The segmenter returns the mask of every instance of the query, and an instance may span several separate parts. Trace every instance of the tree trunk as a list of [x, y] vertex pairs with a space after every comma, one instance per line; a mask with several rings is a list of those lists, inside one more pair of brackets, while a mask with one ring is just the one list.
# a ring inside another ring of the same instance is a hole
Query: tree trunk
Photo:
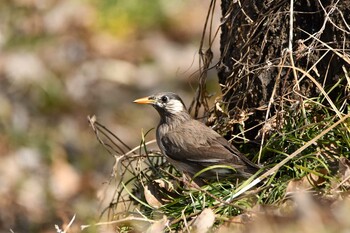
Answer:
[[[269, 0], [246, 0], [240, 1], [222, 0], [221, 6], [222, 10], [221, 59], [217, 67], [223, 95], [223, 104], [227, 109], [228, 115], [232, 122], [242, 122], [246, 129], [254, 127], [244, 135], [251, 140], [256, 138], [261, 127], [255, 127], [268, 118], [272, 117], [276, 112], [281, 111], [284, 105], [292, 106], [302, 104], [302, 99], [318, 96], [321, 92], [309, 76], [302, 78], [303, 73], [290, 67], [295, 67], [309, 73], [326, 91], [337, 81], [346, 83], [344, 70], [349, 70], [349, 59], [348, 55], [350, 30], [350, 0], [344, 0], [335, 2], [320, 0], [294, 1], [291, 48], [289, 47], [290, 33], [290, 1], [282, 0], [273, 1]], [[346, 95], [337, 88], [329, 93], [331, 98], [346, 98]], [[266, 115], [267, 107], [271, 98], [273, 93], [273, 101], [268, 115]]]

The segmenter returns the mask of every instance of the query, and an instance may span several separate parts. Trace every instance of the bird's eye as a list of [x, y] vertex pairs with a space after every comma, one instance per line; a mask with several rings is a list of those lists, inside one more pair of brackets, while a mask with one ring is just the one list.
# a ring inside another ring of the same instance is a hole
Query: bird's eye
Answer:
[[162, 96], [161, 99], [162, 102], [164, 103], [168, 102], [168, 97], [166, 96]]

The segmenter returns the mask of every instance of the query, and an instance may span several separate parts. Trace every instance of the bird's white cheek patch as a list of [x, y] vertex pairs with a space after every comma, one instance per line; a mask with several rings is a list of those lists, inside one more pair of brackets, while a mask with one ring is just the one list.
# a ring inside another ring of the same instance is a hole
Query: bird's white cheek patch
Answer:
[[183, 105], [180, 101], [176, 100], [174, 101], [172, 101], [168, 103], [167, 107], [170, 112], [174, 114], [184, 111], [184, 107]]

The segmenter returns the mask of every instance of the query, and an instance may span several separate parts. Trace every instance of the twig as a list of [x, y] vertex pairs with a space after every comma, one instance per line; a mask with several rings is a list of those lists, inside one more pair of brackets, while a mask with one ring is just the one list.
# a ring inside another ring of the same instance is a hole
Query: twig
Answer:
[[293, 50], [292, 44], [293, 42], [293, 27], [294, 23], [293, 19], [294, 13], [294, 0], [290, 0], [290, 6], [289, 23], [289, 38], [288, 49], [291, 54]]
[[71, 220], [65, 228], [65, 230], [63, 231], [57, 226], [59, 225], [55, 225], [55, 227], [58, 233], [67, 233], [67, 232], [73, 223], [75, 219], [76, 215], [75, 213]]
[[[272, 104], [274, 101], [274, 97], [277, 89], [279, 85], [281, 76], [282, 68], [283, 67], [280, 67], [274, 86], [268, 105], [265, 117], [265, 124], [266, 124], [269, 117], [270, 111]], [[263, 130], [262, 136], [258, 158], [258, 164], [260, 164], [260, 160], [264, 143], [265, 136], [265, 132]], [[285, 64], [286, 57], [286, 53], [284, 53], [284, 55], [283, 59], [282, 59], [280, 64]]]
[[146, 219], [144, 218], [132, 217], [128, 217], [123, 219], [111, 221], [105, 222], [100, 222], [95, 224], [87, 225], [81, 225], [81, 230], [83, 230], [89, 227], [94, 226], [100, 226], [105, 225], [116, 224], [131, 221], [140, 221], [152, 223], [157, 222], [154, 220]]

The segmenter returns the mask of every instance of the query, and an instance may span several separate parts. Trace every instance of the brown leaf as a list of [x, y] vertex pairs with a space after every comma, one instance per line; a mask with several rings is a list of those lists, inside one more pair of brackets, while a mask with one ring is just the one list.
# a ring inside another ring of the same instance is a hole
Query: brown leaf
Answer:
[[350, 160], [344, 157], [343, 157], [339, 159], [339, 174], [341, 181], [340, 183], [345, 187], [348, 188], [350, 187]]
[[[323, 184], [327, 180], [323, 177], [325, 176], [321, 176], [311, 173], [307, 175], [306, 178], [308, 180], [309, 184], [310, 184], [314, 187], [317, 187]], [[328, 173], [327, 169], [324, 168], [322, 169], [317, 170], [317, 173], [319, 173], [323, 175], [327, 175]]]
[[290, 181], [289, 182], [286, 189], [286, 194], [297, 193], [295, 192], [305, 191], [312, 188], [308, 181], [305, 182], [305, 177], [301, 178], [303, 179], [294, 179]]
[[249, 226], [257, 216], [255, 212], [259, 212], [258, 208], [259, 209], [261, 209], [261, 206], [257, 206], [253, 208], [252, 207], [251, 211], [248, 211], [237, 216], [232, 217], [225, 221], [226, 222], [217, 228], [216, 232], [221, 233], [240, 232], [247, 232], [247, 226]]
[[198, 233], [203, 233], [208, 232], [213, 225], [215, 221], [215, 215], [213, 211], [209, 208], [207, 208], [202, 211], [202, 212], [195, 220], [193, 224], [193, 232]]
[[[309, 174], [300, 179], [292, 179], [288, 184], [286, 190], [286, 194], [288, 194], [302, 191], [306, 191], [311, 189], [315, 187], [317, 187], [321, 185], [325, 182], [325, 178], [323, 176], [319, 176], [315, 174], [311, 173], [309, 173]], [[317, 171], [319, 173], [325, 175], [328, 173], [326, 169], [321, 169]]]
[[157, 179], [153, 181], [156, 183], [157, 183], [160, 188], [164, 188], [167, 191], [171, 192], [175, 190], [176, 181], [174, 180], [167, 180], [161, 179]]
[[146, 233], [159, 233], [164, 232], [164, 230], [168, 224], [169, 221], [168, 220], [166, 216], [164, 214], [163, 218], [158, 221], [154, 222], [151, 226], [150, 225], [146, 231]]
[[151, 183], [149, 184], [144, 186], [144, 192], [145, 198], [147, 202], [150, 206], [154, 208], [158, 208], [162, 206], [161, 200], [159, 199], [159, 195], [157, 195], [157, 191], [156, 189], [157, 187]]

